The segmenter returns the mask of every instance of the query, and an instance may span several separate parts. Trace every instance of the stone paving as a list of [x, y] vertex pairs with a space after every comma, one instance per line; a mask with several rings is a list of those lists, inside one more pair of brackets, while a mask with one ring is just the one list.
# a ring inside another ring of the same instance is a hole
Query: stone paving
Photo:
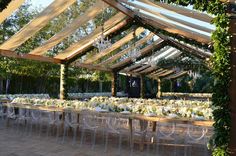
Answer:
[[[15, 127], [6, 128], [0, 121], [0, 156], [115, 156], [119, 155], [117, 142], [113, 141], [116, 140], [113, 138], [110, 140], [108, 152], [104, 153], [104, 143], [98, 141], [103, 139], [97, 138], [98, 142], [93, 150], [91, 149], [90, 140], [88, 140], [84, 143], [82, 147], [79, 144], [79, 138], [77, 145], [72, 145], [71, 138], [66, 140], [66, 142], [62, 144], [61, 141], [57, 141], [56, 136], [51, 136], [47, 137], [43, 132], [40, 137], [37, 132], [33, 132], [31, 136], [23, 134], [24, 130], [22, 129], [17, 132]], [[128, 144], [124, 144], [120, 155], [125, 156], [149, 156], [157, 155], [154, 150], [145, 148], [145, 150], [141, 152], [136, 144], [135, 151], [131, 154]], [[162, 154], [158, 154], [158, 156], [184, 156], [183, 148], [181, 146], [176, 154], [173, 153], [173, 149], [167, 148], [162, 148]], [[203, 152], [203, 147], [198, 149], [193, 149], [191, 156], [206, 156], [209, 154]], [[63, 140], [60, 137], [59, 140]]]

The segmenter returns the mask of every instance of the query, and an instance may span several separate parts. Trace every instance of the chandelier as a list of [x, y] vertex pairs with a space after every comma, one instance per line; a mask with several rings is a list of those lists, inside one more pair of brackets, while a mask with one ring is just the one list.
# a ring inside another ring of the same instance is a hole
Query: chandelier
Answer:
[[97, 47], [99, 52], [101, 52], [110, 47], [111, 47], [112, 43], [111, 42], [111, 38], [110, 40], [107, 36], [106, 38], [102, 29], [102, 32], [100, 36], [94, 41], [93, 46]]
[[104, 22], [105, 24], [104, 14], [105, 10], [103, 5], [102, 21], [102, 31], [100, 36], [96, 38], [93, 44], [93, 46], [97, 47], [99, 52], [101, 52], [110, 47], [111, 47], [112, 43], [111, 44], [111, 39], [110, 39], [107, 37], [105, 37], [104, 32]]
[[189, 76], [195, 79], [200, 78], [202, 76], [197, 72], [195, 72], [191, 70], [189, 70], [188, 73]]
[[[141, 56], [140, 48], [138, 47], [136, 47], [136, 45], [135, 40], [134, 41], [133, 42], [133, 43], [132, 47], [129, 53], [129, 57], [130, 57], [132, 62], [135, 62], [137, 59], [138, 58]], [[133, 34], [133, 38], [135, 39], [135, 36], [136, 38], [135, 30], [133, 31], [134, 33]]]
[[156, 67], [157, 63], [156, 59], [155, 61], [155, 56], [152, 56], [147, 59], [149, 60], [147, 60], [149, 65], [151, 65], [151, 67]]
[[131, 49], [130, 53], [130, 57], [132, 61], [133, 62], [134, 62], [138, 59], [137, 58], [141, 56], [140, 49], [138, 48], [135, 48]]

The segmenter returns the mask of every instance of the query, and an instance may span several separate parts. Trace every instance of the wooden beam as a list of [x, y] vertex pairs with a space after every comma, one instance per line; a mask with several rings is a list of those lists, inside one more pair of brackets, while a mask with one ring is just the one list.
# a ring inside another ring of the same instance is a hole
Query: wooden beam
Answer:
[[162, 78], [174, 73], [176, 71], [172, 70], [170, 70], [166, 72], [158, 75], [158, 77], [161, 77]]
[[150, 65], [148, 64], [142, 64], [144, 65], [139, 68], [132, 71], [132, 72], [137, 73], [142, 73], [140, 72], [150, 67]]
[[21, 45], [45, 26], [46, 26], [49, 21], [57, 16], [65, 10], [77, 0], [56, 0], [52, 3], [40, 13], [38, 15], [35, 19], [32, 20], [19, 31], [9, 39], [1, 45], [0, 44], [0, 49], [13, 50], [20, 46]]
[[[117, 53], [111, 57], [104, 61], [98, 64], [101, 65], [108, 65], [108, 64], [113, 62], [118, 59], [122, 56], [128, 53], [133, 47], [129, 47], [125, 49], [120, 52]], [[136, 42], [135, 48], [136, 47], [137, 47], [143, 44], [153, 37], [154, 35], [155, 34], [151, 33], [149, 35], [143, 38]]]
[[171, 11], [173, 13], [179, 14], [189, 17], [202, 21], [209, 23], [211, 23], [211, 22], [213, 18], [213, 17], [210, 16], [204, 13], [200, 13], [200, 12], [188, 9], [180, 6], [169, 4], [158, 2], [154, 2], [156, 3], [149, 1], [151, 0], [140, 0], [140, 1], [153, 6], [157, 7], [161, 9], [165, 9]]
[[50, 49], [62, 41], [67, 37], [73, 33], [80, 27], [82, 26], [90, 20], [94, 18], [103, 11], [104, 7], [105, 7], [106, 9], [107, 5], [104, 6], [103, 2], [99, 1], [101, 0], [96, 0], [98, 1], [90, 7], [90, 8], [86, 10], [86, 12], [75, 19], [63, 29], [52, 37], [47, 41], [39, 47], [31, 51], [30, 54], [41, 55], [42, 55]]
[[187, 71], [183, 71], [176, 73], [166, 77], [163, 79], [176, 79], [183, 76], [187, 74]]
[[96, 65], [90, 64], [77, 63], [73, 63], [72, 66], [74, 67], [78, 67], [85, 68], [91, 70], [103, 71], [110, 72], [113, 70], [107, 67], [104, 67]]
[[159, 78], [157, 79], [158, 83], [158, 87], [157, 98], [161, 98], [162, 94], [161, 89], [161, 79]]
[[160, 77], [158, 76], [164, 73], [170, 71], [167, 69], [165, 69], [157, 73], [153, 74], [152, 75], [156, 77]]
[[177, 41], [171, 38], [167, 37], [167, 39], [171, 44], [173, 46], [181, 50], [183, 50], [203, 59], [210, 58], [213, 54], [209, 52], [205, 52], [196, 48], [192, 47], [188, 45]]
[[140, 98], [145, 98], [145, 88], [146, 90], [145, 81], [145, 76], [144, 75], [140, 75]]
[[[176, 22], [176, 23], [185, 25], [191, 28], [192, 28], [203, 31], [209, 33], [211, 33], [213, 30], [206, 27], [197, 25], [182, 19], [175, 18], [172, 16], [167, 15], [169, 14], [164, 14], [159, 11], [159, 9], [160, 7], [154, 3], [150, 4], [144, 3], [147, 4], [149, 6], [157, 8], [155, 11], [152, 9], [148, 7], [141, 4], [130, 2], [132, 1], [124, 0], [118, 0], [125, 3], [136, 8], [141, 9], [148, 12], [153, 14], [161, 18], [166, 20], [170, 20]], [[188, 15], [187, 17], [189, 17]]]
[[112, 94], [111, 92], [112, 96], [112, 97], [116, 97], [117, 95], [117, 76], [118, 76], [117, 72], [114, 72], [113, 70], [112, 75], [112, 81], [111, 90]]
[[159, 67], [155, 67], [149, 66], [149, 68], [147, 68], [144, 70], [138, 73], [141, 74], [147, 74], [151, 72], [152, 72], [158, 68]]
[[156, 70], [150, 73], [149, 74], [149, 75], [153, 75], [159, 72], [165, 70], [162, 68], [156, 68], [158, 69], [154, 69]]
[[124, 68], [122, 71], [123, 72], [128, 72], [140, 67], [141, 65], [142, 67], [142, 63], [136, 63], [138, 64], [134, 64], [129, 67]]
[[12, 1], [8, 4], [7, 8], [6, 8], [1, 12], [0, 13], [0, 24], [8, 17], [17, 9], [23, 4], [25, 0], [10, 0]]
[[14, 58], [27, 59], [32, 60], [45, 62], [56, 63], [58, 64], [63, 62], [62, 60], [48, 57], [43, 56], [39, 56], [30, 54], [18, 54], [15, 52], [8, 50], [4, 50], [0, 49], [0, 55], [2, 56], [11, 57], [9, 58]]
[[177, 25], [173, 24], [171, 24], [165, 21], [154, 17], [147, 14], [139, 14], [139, 18], [140, 16], [143, 22], [146, 23], [156, 28], [159, 28], [171, 33], [181, 35], [179, 36], [184, 36], [185, 38], [192, 39], [198, 42], [202, 43], [209, 44], [211, 40], [209, 36], [202, 34], [201, 34], [197, 32], [193, 32], [192, 30], [188, 29], [186, 29], [182, 26]]
[[124, 7], [122, 6], [124, 5], [122, 5], [115, 0], [101, 0], [103, 1], [109, 5], [110, 6], [114, 8], [115, 8], [129, 17], [134, 18], [135, 18], [136, 14], [135, 16], [135, 13], [132, 13], [134, 12]]
[[[118, 41], [113, 44], [112, 45], [112, 46], [106, 49], [101, 52], [100, 52], [94, 56], [85, 60], [84, 63], [86, 64], [90, 64], [97, 61], [98, 60], [103, 57], [107, 55], [116, 49], [117, 49], [126, 43], [133, 39], [134, 39], [135, 35], [134, 37], [133, 32], [130, 33]], [[135, 30], [135, 32], [137, 36], [143, 32], [144, 32], [145, 29], [141, 28], [139, 28]]]
[[[136, 59], [139, 59], [145, 57], [151, 53], [152, 51], [152, 49], [159, 49], [165, 46], [166, 44], [166, 42], [161, 39], [159, 39], [153, 43], [153, 45], [146, 46], [145, 48], [141, 49], [141, 56]], [[120, 70], [130, 65], [131, 63], [132, 65], [132, 59], [130, 58], [128, 58], [111, 66], [112, 69], [115, 70]]]
[[[193, 39], [198, 42], [206, 44], [209, 44], [210, 40], [210, 36], [202, 35], [203, 34], [194, 33], [191, 31], [190, 30], [187, 32], [180, 27], [175, 25], [172, 25], [165, 22], [165, 26], [164, 23], [163, 25], [164, 21], [161, 21], [155, 18], [155, 21], [152, 16], [145, 15], [145, 16], [139, 14], [139, 15], [141, 18], [142, 19], [138, 21], [142, 22], [145, 26], [147, 24], [153, 27], [159, 28], [167, 31], [168, 32], [182, 36], [187, 37], [185, 38]], [[109, 0], [110, 5], [111, 3], [111, 6], [119, 10], [120, 11], [125, 12], [129, 17], [133, 18], [137, 16], [133, 11], [125, 7], [118, 2], [114, 0]], [[104, 1], [108, 1], [108, 0], [102, 0]], [[167, 27], [166, 23], [167, 24], [169, 25]], [[135, 19], [137, 19], [136, 17]]]
[[[63, 59], [64, 60], [68, 60], [72, 59], [83, 52], [90, 47], [91, 47], [94, 42], [94, 41], [102, 32], [102, 28], [101, 26], [96, 29], [90, 34], [86, 36], [80, 40], [76, 43], [73, 44], [68, 48], [62, 52], [55, 56], [55, 58]], [[124, 14], [120, 13], [118, 13], [107, 21], [105, 22], [104, 26], [105, 32], [104, 34], [105, 36], [118, 30], [128, 24], [129, 20], [130, 19], [124, 19], [126, 16]]]

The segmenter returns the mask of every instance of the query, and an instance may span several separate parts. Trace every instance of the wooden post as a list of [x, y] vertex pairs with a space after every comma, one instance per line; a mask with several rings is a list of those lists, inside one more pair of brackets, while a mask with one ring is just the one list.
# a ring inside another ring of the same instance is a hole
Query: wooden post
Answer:
[[229, 31], [232, 36], [231, 39], [231, 51], [230, 56], [231, 74], [231, 80], [229, 83], [229, 91], [230, 101], [229, 105], [231, 113], [231, 127], [230, 138], [230, 142], [229, 147], [231, 152], [230, 156], [236, 156], [236, 116], [236, 22], [235, 11], [235, 7], [236, 3], [235, 0], [230, 0], [230, 6], [228, 11], [232, 15], [230, 19]]
[[60, 99], [65, 100], [63, 99], [67, 99], [67, 84], [68, 68], [68, 64], [61, 64], [60, 75]]
[[161, 92], [161, 80], [162, 79], [158, 78], [158, 85], [157, 98], [161, 98], [162, 93]]
[[173, 81], [174, 80], [170, 79], [170, 92], [173, 92]]
[[111, 87], [112, 97], [116, 97], [117, 93], [117, 72], [112, 72], [112, 87], [111, 85], [112, 89]]
[[145, 98], [145, 84], [144, 75], [140, 75], [140, 96], [141, 98]]

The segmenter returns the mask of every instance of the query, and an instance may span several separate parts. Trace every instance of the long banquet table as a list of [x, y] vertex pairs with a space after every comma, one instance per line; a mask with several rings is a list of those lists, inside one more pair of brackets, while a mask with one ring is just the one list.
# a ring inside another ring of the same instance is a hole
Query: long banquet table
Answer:
[[[128, 119], [129, 123], [130, 139], [129, 141], [131, 146], [133, 139], [133, 128], [132, 124], [133, 120], [137, 120], [149, 122], [152, 122], [153, 127], [152, 130], [155, 131], [156, 131], [156, 123], [159, 122], [169, 122], [179, 124], [189, 124], [197, 126], [212, 127], [213, 123], [213, 120], [197, 120], [186, 118], [170, 118], [154, 116], [147, 116], [140, 114], [134, 114], [132, 113], [128, 114], [124, 114], [116, 112], [98, 112], [90, 110], [78, 110], [71, 108], [69, 108], [70, 110], [76, 113], [78, 113], [78, 118], [81, 113], [81, 112], [94, 113], [97, 115], [95, 116], [110, 117], [117, 117], [121, 118]], [[9, 103], [3, 103], [2, 105], [6, 107], [10, 107], [26, 109], [37, 110], [47, 111], [58, 112], [62, 112], [62, 120], [64, 120], [64, 114], [65, 108], [55, 107], [51, 106], [35, 105], [29, 104]], [[145, 137], [143, 137], [141, 142], [140, 145], [140, 149], [142, 150], [143, 148]], [[144, 128], [142, 127], [144, 126], [140, 125], [141, 128]], [[142, 123], [144, 122], [140, 122], [140, 124]]]

